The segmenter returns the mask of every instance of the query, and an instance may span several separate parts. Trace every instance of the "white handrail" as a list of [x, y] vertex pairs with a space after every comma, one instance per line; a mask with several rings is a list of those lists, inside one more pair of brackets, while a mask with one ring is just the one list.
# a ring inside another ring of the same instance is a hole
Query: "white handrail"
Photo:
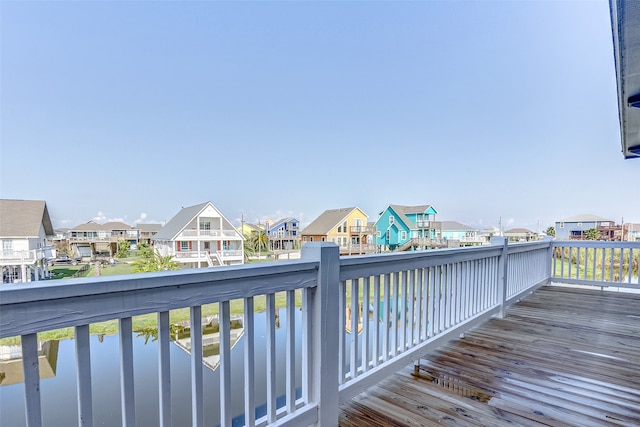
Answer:
[[[91, 357], [87, 324], [116, 319], [122, 324], [121, 351], [123, 392], [123, 416], [128, 424], [136, 421], [132, 397], [134, 359], [131, 354], [131, 317], [142, 314], [159, 313], [159, 412], [165, 426], [172, 419], [170, 405], [169, 310], [189, 307], [191, 312], [192, 354], [193, 419], [196, 424], [202, 423], [203, 398], [200, 312], [203, 304], [218, 303], [222, 320], [219, 324], [221, 338], [220, 389], [228, 391], [236, 374], [229, 369], [229, 302], [241, 299], [246, 310], [253, 312], [255, 297], [267, 297], [266, 326], [270, 338], [278, 323], [274, 294], [286, 291], [286, 368], [281, 372], [274, 372], [275, 344], [271, 338], [267, 349], [270, 371], [266, 401], [257, 401], [251, 378], [245, 378], [244, 417], [257, 425], [336, 425], [339, 402], [343, 402], [434, 348], [492, 316], [501, 315], [514, 300], [552, 280], [616, 286], [639, 287], [632, 279], [640, 249], [640, 243], [545, 241], [510, 245], [502, 238], [495, 238], [490, 246], [344, 257], [339, 257], [339, 247], [329, 243], [304, 244], [301, 260], [195, 270], [99, 277], [5, 286], [0, 287], [0, 338], [20, 335], [24, 360], [37, 360], [35, 338], [37, 332], [74, 326], [77, 334], [79, 419], [92, 419]], [[29, 426], [42, 425], [38, 368], [32, 364], [25, 373], [25, 390]], [[259, 348], [246, 341], [243, 370], [251, 374]], [[231, 403], [224, 392], [220, 399], [223, 426], [231, 423]], [[285, 384], [284, 403], [276, 405], [276, 383]], [[245, 312], [246, 338], [254, 336], [252, 316]], [[256, 420], [255, 408], [266, 402], [267, 414]], [[302, 325], [294, 321], [294, 307], [302, 309]], [[301, 397], [296, 399], [294, 375], [302, 385]], [[292, 364], [298, 358], [303, 361], [301, 373], [296, 374]], [[296, 332], [301, 333], [300, 355], [295, 351]]]

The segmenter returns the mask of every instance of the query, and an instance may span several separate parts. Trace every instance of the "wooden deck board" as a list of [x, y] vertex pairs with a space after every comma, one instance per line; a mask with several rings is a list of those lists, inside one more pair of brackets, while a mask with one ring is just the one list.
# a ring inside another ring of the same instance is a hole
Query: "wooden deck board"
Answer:
[[640, 294], [635, 294], [552, 286], [543, 288], [511, 307], [505, 319], [495, 318], [467, 333], [465, 338], [453, 341], [421, 359], [420, 375], [414, 375], [413, 366], [403, 369], [341, 406], [339, 424], [344, 427], [361, 426], [422, 426], [437, 425], [460, 426], [521, 426], [560, 425], [567, 426], [640, 425]]

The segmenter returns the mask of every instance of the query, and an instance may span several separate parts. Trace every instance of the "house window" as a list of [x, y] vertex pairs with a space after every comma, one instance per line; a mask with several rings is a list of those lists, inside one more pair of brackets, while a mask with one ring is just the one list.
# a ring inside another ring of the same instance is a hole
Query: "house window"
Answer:
[[377, 231], [377, 237], [380, 238], [381, 236], [381, 231]]
[[314, 240], [313, 236], [310, 236], [310, 242], [313, 242]]
[[343, 222], [342, 228], [342, 232], [345, 233], [347, 233], [347, 222], [345, 222], [347, 221]]
[[304, 235], [302, 239], [305, 243], [307, 241], [307, 237], [305, 236]]
[[402, 231], [401, 234], [401, 240], [403, 241], [407, 239], [407, 235], [406, 231]]
[[207, 222], [200, 222], [199, 227], [200, 230], [211, 230], [211, 224], [208, 220]]
[[187, 241], [181, 241], [181, 245], [180, 250], [183, 251], [188, 251], [189, 249], [189, 242]]
[[324, 242], [325, 242], [325, 237], [322, 237], [321, 241]]
[[13, 252], [13, 241], [11, 240], [3, 240], [2, 245], [3, 253], [9, 254]]
[[582, 227], [583, 223], [582, 222], [578, 222], [577, 225], [578, 227]]
[[394, 224], [394, 220], [395, 220], [394, 216], [389, 216], [389, 225], [390, 225]]
[[564, 222], [560, 222], [559, 224], [559, 228], [564, 228]]
[[386, 232], [385, 239], [388, 241], [390, 241], [390, 232], [388, 229]]

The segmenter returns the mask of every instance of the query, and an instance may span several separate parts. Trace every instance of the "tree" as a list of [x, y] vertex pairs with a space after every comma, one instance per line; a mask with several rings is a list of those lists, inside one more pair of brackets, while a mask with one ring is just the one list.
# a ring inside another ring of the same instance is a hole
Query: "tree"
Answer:
[[116, 257], [119, 258], [125, 258], [129, 256], [130, 248], [131, 245], [130, 242], [123, 239], [118, 240], [118, 241]]
[[147, 259], [152, 257], [154, 252], [153, 251], [153, 250], [149, 244], [145, 242], [141, 242], [138, 246], [140, 257], [145, 258]]
[[146, 258], [142, 258], [134, 262], [134, 272], [153, 272], [171, 270], [180, 270], [179, 263], [175, 261], [171, 255], [163, 256], [157, 251], [154, 251], [150, 257]]
[[551, 226], [550, 227], [549, 226], [545, 232], [547, 235], [548, 236], [555, 237], [556, 235], [555, 227]]
[[265, 231], [259, 230], [261, 231], [253, 231], [250, 236], [247, 243], [249, 247], [252, 252], [263, 252], [267, 251], [269, 241]]
[[598, 230], [594, 228], [589, 228], [591, 229], [586, 230], [584, 234], [586, 240], [597, 240], [600, 238], [600, 234]]

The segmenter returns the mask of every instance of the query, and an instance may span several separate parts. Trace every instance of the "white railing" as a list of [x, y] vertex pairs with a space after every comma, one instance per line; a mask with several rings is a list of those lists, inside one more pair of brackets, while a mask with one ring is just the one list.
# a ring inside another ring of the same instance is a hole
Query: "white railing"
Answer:
[[[89, 324], [117, 319], [119, 326], [122, 425], [136, 425], [134, 360], [132, 346], [132, 317], [156, 312], [158, 328], [158, 396], [160, 425], [169, 427], [172, 422], [169, 310], [189, 308], [191, 335], [191, 425], [203, 427], [205, 406], [218, 405], [220, 421], [207, 419], [207, 425], [229, 426], [238, 413], [231, 400], [231, 384], [243, 384], [242, 416], [246, 426], [338, 425], [338, 405], [434, 348], [493, 316], [502, 314], [513, 295], [527, 293], [549, 281], [551, 242], [507, 246], [503, 238], [497, 238], [491, 246], [345, 257], [339, 257], [339, 247], [329, 243], [308, 243], [303, 247], [301, 260], [209, 269], [68, 280], [27, 285], [4, 285], [0, 290], [0, 338], [20, 336], [22, 345], [27, 426], [42, 426], [42, 418], [36, 333], [71, 326], [75, 331], [78, 408], [78, 425], [93, 425], [92, 375]], [[216, 303], [220, 320], [219, 401], [206, 398], [203, 382], [202, 319], [203, 305]], [[244, 313], [244, 360], [240, 371], [230, 369], [230, 304], [240, 305]], [[277, 350], [275, 332], [278, 322], [276, 295], [284, 295], [286, 342], [284, 348], [285, 368], [276, 370]], [[266, 301], [266, 349], [255, 347], [254, 300], [257, 296]], [[266, 374], [266, 397], [257, 399], [255, 377]], [[257, 357], [266, 357], [266, 372], [255, 372]], [[256, 408], [266, 402], [266, 415], [256, 419]], [[284, 398], [279, 398], [276, 383], [284, 384]], [[298, 307], [301, 311], [300, 326], [295, 319]], [[297, 373], [295, 360], [301, 360], [301, 370]]]
[[209, 256], [210, 258], [210, 253], [212, 254], [217, 253], [217, 255], [213, 255], [223, 258], [235, 258], [243, 256], [243, 251], [239, 250], [231, 249], [233, 250], [209, 251], [204, 250], [200, 251], [176, 251], [171, 253], [179, 262], [184, 261], [188, 262], [200, 260], [201, 261], [206, 261]]
[[230, 249], [227, 249], [220, 251], [222, 255], [222, 258], [234, 258], [241, 257], [243, 256], [243, 252], [242, 250]]
[[206, 260], [208, 253], [207, 251], [176, 251], [171, 253], [177, 260], [191, 260], [195, 259]]
[[43, 254], [41, 250], [32, 249], [34, 250], [0, 251], [0, 265], [10, 265], [31, 264], [35, 263]]
[[553, 257], [551, 270], [552, 280], [565, 283], [597, 286], [602, 287], [612, 287], [640, 289], [638, 282], [638, 267], [640, 255], [640, 242], [612, 242], [567, 240], [565, 241], [554, 241], [552, 245], [552, 253]]
[[233, 230], [184, 230], [178, 235], [178, 239], [185, 238], [190, 237], [188, 238], [195, 237], [239, 237], [239, 234]]

